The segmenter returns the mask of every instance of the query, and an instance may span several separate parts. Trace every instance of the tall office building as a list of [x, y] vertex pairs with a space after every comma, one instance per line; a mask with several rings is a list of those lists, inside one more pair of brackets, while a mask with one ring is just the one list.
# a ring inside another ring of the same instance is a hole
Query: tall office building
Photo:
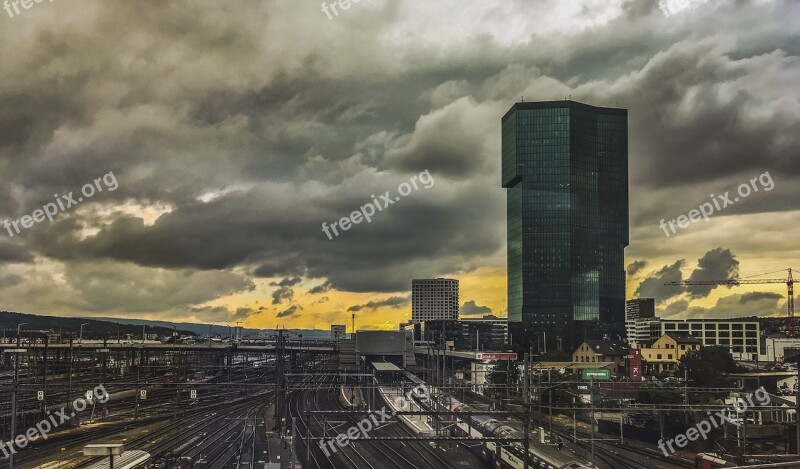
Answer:
[[624, 334], [625, 289], [624, 250], [629, 241], [628, 214], [628, 176], [627, 109], [596, 107], [572, 101], [515, 103], [502, 119], [502, 186], [507, 189], [508, 235], [508, 314], [510, 341], [538, 344], [545, 337], [549, 348], [571, 349], [587, 338], [620, 337]]
[[637, 299], [626, 300], [626, 309], [625, 307], [626, 320], [631, 320], [646, 319], [655, 317], [655, 298], [637, 298]]
[[438, 279], [412, 279], [412, 322], [439, 320], [458, 320], [459, 308], [459, 282], [455, 279], [436, 278]]
[[643, 344], [648, 344], [650, 332], [650, 322], [655, 321], [655, 299], [651, 298], [639, 298], [626, 301], [625, 314], [625, 319], [626, 337], [630, 346], [639, 347]]

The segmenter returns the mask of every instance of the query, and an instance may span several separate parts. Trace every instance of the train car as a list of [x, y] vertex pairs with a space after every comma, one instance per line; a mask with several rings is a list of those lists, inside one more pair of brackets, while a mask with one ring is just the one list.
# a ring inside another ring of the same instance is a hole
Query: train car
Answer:
[[165, 384], [175, 384], [177, 380], [177, 377], [175, 373], [166, 373], [162, 378], [162, 382]]
[[[468, 418], [455, 416], [456, 423], [453, 427], [457, 436], [484, 437], [519, 439], [524, 438], [522, 433], [504, 421], [489, 416], [477, 414]], [[524, 468], [525, 451], [523, 443], [515, 442], [498, 446], [496, 442], [486, 442], [481, 445], [470, 445], [475, 453], [494, 464], [500, 463], [502, 468], [520, 469]], [[573, 460], [555, 460], [534, 450], [529, 450], [528, 457], [528, 464], [531, 469], [577, 469], [590, 467]], [[451, 410], [459, 412], [473, 412], [478, 410], [441, 393], [437, 399], [431, 399], [432, 407], [439, 410]]]
[[695, 469], [715, 469], [727, 467], [731, 467], [734, 465], [726, 460], [719, 457], [715, 455], [705, 453], [701, 453], [696, 455], [695, 460]]
[[193, 469], [193, 462], [191, 458], [187, 457], [183, 457], [170, 452], [149, 463], [144, 469]]
[[[146, 466], [147, 463], [150, 458], [150, 454], [144, 451], [138, 450], [128, 450], [114, 460], [114, 469], [138, 469]], [[102, 458], [98, 461], [84, 468], [88, 469], [110, 469], [110, 461], [106, 458]]]

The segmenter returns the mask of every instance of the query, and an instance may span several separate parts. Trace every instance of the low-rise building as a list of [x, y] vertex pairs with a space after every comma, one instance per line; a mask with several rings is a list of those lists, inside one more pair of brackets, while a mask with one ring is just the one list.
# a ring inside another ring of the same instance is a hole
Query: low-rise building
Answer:
[[676, 371], [679, 360], [688, 352], [694, 350], [699, 350], [702, 346], [702, 342], [691, 335], [684, 332], [667, 332], [654, 342], [652, 346], [643, 348], [641, 350], [645, 371], [652, 373], [658, 373]]
[[592, 363], [601, 364], [605, 364], [614, 363], [611, 367], [611, 373], [617, 376], [626, 364], [626, 358], [629, 354], [629, 347], [622, 343], [609, 341], [595, 340], [585, 340], [573, 353], [573, 362], [580, 364]]
[[651, 323], [651, 339], [654, 340], [669, 332], [680, 332], [689, 334], [701, 341], [703, 346], [722, 346], [728, 348], [735, 359], [740, 360], [756, 360], [759, 352], [760, 324], [756, 319], [704, 319], [670, 320], [659, 319], [659, 321]]

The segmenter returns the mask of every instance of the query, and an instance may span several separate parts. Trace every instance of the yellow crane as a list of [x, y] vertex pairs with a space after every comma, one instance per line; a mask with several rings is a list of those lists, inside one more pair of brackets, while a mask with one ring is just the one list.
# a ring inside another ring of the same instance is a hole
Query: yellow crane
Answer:
[[794, 300], [792, 268], [788, 269], [788, 278], [784, 279], [766, 278], [768, 279], [739, 279], [717, 280], [689, 281], [668, 282], [664, 285], [679, 286], [708, 285], [721, 285], [736, 286], [746, 284], [774, 284], [779, 283], [786, 284], [788, 288], [788, 304], [787, 327], [787, 337], [792, 338], [796, 337], [797, 332], [796, 327], [794, 311]]

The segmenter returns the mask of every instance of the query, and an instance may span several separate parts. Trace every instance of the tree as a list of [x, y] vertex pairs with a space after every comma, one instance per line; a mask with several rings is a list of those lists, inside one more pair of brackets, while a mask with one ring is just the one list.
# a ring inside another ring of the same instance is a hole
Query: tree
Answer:
[[680, 359], [679, 370], [680, 374], [686, 373], [693, 386], [700, 387], [719, 387], [723, 378], [723, 374], [742, 371], [743, 369], [737, 365], [727, 347], [717, 346], [712, 346], [690, 351]]
[[517, 363], [509, 360], [504, 360], [493, 366], [492, 371], [489, 373], [488, 378], [492, 386], [497, 388], [504, 387], [508, 390], [508, 386], [514, 386], [519, 382], [521, 374]]

